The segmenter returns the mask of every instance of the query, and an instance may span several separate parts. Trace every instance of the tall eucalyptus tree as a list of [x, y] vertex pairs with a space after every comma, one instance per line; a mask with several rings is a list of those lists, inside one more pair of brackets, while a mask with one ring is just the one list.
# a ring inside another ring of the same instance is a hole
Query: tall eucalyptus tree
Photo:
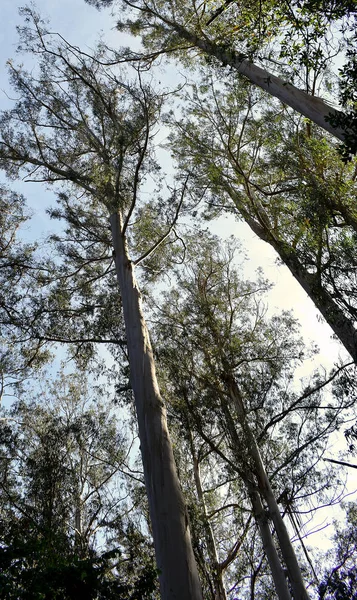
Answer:
[[[25, 26], [20, 28], [21, 40], [20, 48], [38, 60], [38, 70], [29, 72], [9, 62], [11, 81], [18, 95], [14, 107], [1, 115], [0, 164], [10, 177], [22, 176], [27, 180], [60, 186], [61, 197], [68, 224], [83, 236], [83, 214], [97, 224], [99, 233], [106, 226], [111, 234], [111, 241], [99, 237], [98, 244], [102, 251], [97, 260], [115, 268], [120, 292], [123, 312], [131, 382], [134, 393], [146, 487], [163, 599], [202, 599], [201, 589], [191, 545], [187, 514], [175, 466], [166, 420], [165, 407], [158, 387], [152, 350], [142, 309], [140, 292], [134, 274], [134, 266], [141, 258], [131, 259], [127, 244], [132, 220], [139, 219], [145, 203], [141, 194], [143, 182], [158, 169], [153, 154], [152, 141], [158, 122], [162, 100], [144, 82], [140, 72], [136, 73], [136, 83], [130, 82], [128, 74], [101, 66], [101, 62], [108, 62], [100, 48], [92, 59], [66, 42], [61, 36], [50, 34], [46, 26], [32, 9], [24, 9]], [[147, 248], [146, 255], [167, 238], [173, 223]], [[177, 217], [182, 196], [173, 216], [173, 222]], [[89, 282], [98, 275], [94, 272], [88, 278]]]
[[177, 133], [171, 140], [172, 151], [182, 169], [190, 173], [193, 191], [199, 199], [204, 193], [207, 201], [206, 216], [214, 217], [223, 210], [239, 215], [259, 238], [270, 245], [300, 284], [355, 361], [357, 361], [356, 264], [357, 215], [354, 204], [356, 189], [356, 162], [344, 163], [335, 148], [316, 132], [312, 133], [283, 112], [277, 115], [274, 108], [262, 101], [261, 95], [249, 86], [245, 88], [232, 77], [220, 86], [213, 84], [213, 74], [200, 85], [193, 85], [191, 94], [186, 96], [184, 115], [180, 120], [175, 115], [171, 120], [176, 121]]
[[[316, 466], [325, 449], [329, 434], [338, 428], [353, 402], [341, 387], [336, 387], [333, 402], [324, 400], [322, 390], [327, 383], [338, 382], [345, 369], [338, 369], [327, 378], [315, 374], [315, 380], [301, 390], [293, 389], [293, 369], [304, 357], [303, 343], [294, 336], [296, 324], [289, 313], [267, 319], [260, 295], [270, 286], [261, 278], [255, 282], [242, 281], [233, 264], [234, 255], [232, 239], [224, 252], [217, 249], [217, 240], [206, 237], [187, 251], [190, 258], [185, 268], [177, 270], [178, 287], [165, 294], [156, 314], [155, 346], [168, 388], [172, 395], [169, 416], [177, 421], [180, 432], [197, 461], [197, 450], [191, 432], [221, 464], [218, 477], [223, 485], [223, 474], [227, 468], [227, 484], [235, 476], [243, 485], [245, 492], [242, 509], [250, 505], [272, 573], [278, 598], [309, 598], [283, 515], [298, 519], [299, 506], [303, 510], [303, 500], [321, 488], [328, 495], [329, 483]], [[199, 520], [206, 523], [204, 533], [213, 574], [221, 572], [226, 560], [220, 548], [218, 561], [210, 537], [211, 523], [202, 501], [206, 493], [195, 483], [201, 506]], [[230, 493], [228, 504], [243, 502]], [[214, 487], [210, 475], [206, 472], [207, 487]], [[287, 571], [290, 588], [285, 583], [284, 567]], [[225, 488], [221, 488], [221, 503], [225, 495]], [[198, 475], [193, 462], [194, 480]], [[219, 580], [213, 577], [218, 589]], [[182, 359], [177, 362], [177, 351]], [[277, 542], [272, 533], [274, 527]], [[302, 542], [302, 553], [306, 550]]]
[[143, 598], [151, 597], [157, 587], [151, 540], [142, 535], [136, 521], [144, 517], [128, 498], [131, 485], [126, 464], [128, 448], [126, 437], [113, 408], [99, 400], [95, 391], [88, 386], [83, 374], [62, 373], [54, 380], [45, 380], [42, 384], [36, 381], [36, 393], [28, 386], [10, 408], [1, 411], [0, 434], [1, 458], [0, 499], [1, 563], [0, 598], [17, 599], [47, 597], [74, 600], [78, 597], [112, 599], [133, 599], [141, 588]]
[[[340, 40], [348, 30], [346, 45], [353, 34], [356, 9], [354, 2], [336, 3], [332, 0], [327, 2], [273, 1], [213, 2], [158, 2], [147, 0], [136, 2], [129, 0], [85, 0], [98, 8], [106, 6], [125, 7], [127, 13], [120, 13], [118, 27], [141, 37], [144, 48], [142, 53], [128, 52], [131, 58], [142, 56], [151, 61], [164, 54], [176, 56], [186, 61], [198, 56], [215, 61], [222, 67], [229, 67], [272, 96], [346, 143], [349, 150], [356, 151], [356, 119], [355, 108], [349, 97], [344, 113], [331, 106], [317, 95], [316, 80], [309, 81], [309, 75], [300, 77], [303, 71], [313, 65], [317, 77], [329, 66], [338, 49], [330, 43], [342, 22]], [[347, 58], [348, 72], [352, 72]], [[295, 86], [296, 75], [300, 87]]]
[[[149, 63], [165, 54], [199, 66], [207, 74], [213, 65], [213, 78], [227, 83], [227, 88], [209, 116], [206, 109], [211, 99], [207, 93], [193, 103], [194, 118], [186, 121], [187, 144], [183, 149], [184, 161], [191, 154], [190, 172], [205, 162], [206, 170], [202, 177], [202, 190], [207, 185], [222, 205], [221, 197], [231, 196], [235, 208], [258, 236], [273, 247], [315, 304], [353, 358], [357, 360], [356, 316], [353, 284], [349, 286], [348, 277], [355, 278], [355, 234], [344, 225], [356, 228], [356, 216], [352, 201], [355, 183], [354, 166], [345, 171], [332, 140], [325, 139], [316, 124], [345, 141], [344, 162], [357, 148], [355, 97], [355, 29], [356, 3], [312, 0], [287, 2], [224, 2], [213, 3], [132, 2], [125, 0], [120, 4], [109, 0], [86, 0], [97, 6], [127, 6], [127, 16], [120, 15], [118, 27], [141, 37], [143, 48], [141, 53], [127, 52], [132, 60], [145, 58]], [[344, 113], [328, 107], [316, 94], [326, 92], [330, 96], [337, 91], [337, 78], [340, 88], [331, 102], [343, 105]], [[336, 53], [345, 52], [345, 63], [338, 78], [331, 77]], [[283, 105], [268, 100], [266, 94], [259, 94], [259, 88], [281, 100]], [[225, 79], [222, 64], [237, 75]], [[191, 126], [199, 132], [193, 141], [191, 137]], [[201, 136], [200, 120], [208, 126]], [[247, 78], [251, 85], [251, 92], [238, 93], [247, 89]], [[217, 156], [223, 157], [216, 171]], [[299, 214], [292, 210], [297, 202]], [[256, 177], [260, 167], [262, 177]], [[289, 172], [287, 185], [285, 171]]]

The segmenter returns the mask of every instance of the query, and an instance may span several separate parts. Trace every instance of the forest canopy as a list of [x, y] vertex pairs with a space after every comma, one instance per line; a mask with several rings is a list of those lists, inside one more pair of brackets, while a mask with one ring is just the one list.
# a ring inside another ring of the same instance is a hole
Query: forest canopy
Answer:
[[[348, 482], [355, 461], [357, 332], [356, 267], [357, 215], [355, 203], [357, 170], [356, 67], [356, 5], [354, 1], [310, 0], [247, 2], [171, 2], [94, 0], [87, 3], [106, 9], [117, 30], [117, 43], [111, 47], [104, 39], [92, 49], [67, 41], [55, 22], [50, 24], [34, 7], [22, 7], [17, 58], [7, 61], [13, 95], [0, 115], [0, 166], [4, 174], [0, 194], [0, 364], [2, 404], [0, 426], [0, 598], [163, 600], [345, 599], [357, 597], [356, 572], [355, 507]], [[272, 286], [265, 274], [267, 247], [291, 281], [295, 280], [341, 349], [325, 363], [317, 345], [293, 313], [295, 305], [270, 306]], [[34, 186], [46, 211], [46, 236], [34, 231], [35, 242], [26, 241], [26, 230], [34, 226], [23, 189]], [[318, 550], [313, 534], [338, 515], [344, 515], [333, 527], [334, 551]], [[242, 232], [261, 243], [258, 272], [252, 266], [252, 245], [238, 242]], [[122, 32], [131, 35], [131, 47], [119, 47]]]

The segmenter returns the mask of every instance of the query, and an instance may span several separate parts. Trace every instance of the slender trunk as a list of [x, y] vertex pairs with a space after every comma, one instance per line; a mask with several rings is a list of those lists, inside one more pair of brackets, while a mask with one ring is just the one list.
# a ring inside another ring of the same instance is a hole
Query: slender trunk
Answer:
[[294, 600], [309, 600], [310, 596], [307, 592], [304, 582], [299, 564], [286, 527], [267, 476], [258, 451], [257, 464], [257, 472], [259, 468], [259, 483], [266, 500], [269, 509], [269, 513], [274, 525], [279, 540], [279, 544], [283, 558], [287, 568], [289, 580], [293, 591]]
[[[236, 429], [235, 424], [225, 399], [222, 399], [221, 405], [232, 446], [232, 450], [238, 464], [245, 463], [244, 470], [244, 480], [252, 506], [255, 520], [259, 529], [264, 551], [266, 555], [272, 575], [276, 592], [279, 600], [291, 600], [291, 595], [287, 583], [285, 575], [274, 541], [270, 528], [268, 515], [264, 509], [257, 487], [254, 482], [254, 474], [249, 467], [249, 458], [247, 451], [246, 444], [240, 440]], [[242, 461], [242, 451], [246, 453]]]
[[121, 294], [128, 348], [131, 382], [134, 394], [138, 424], [145, 481], [156, 556], [159, 575], [162, 600], [202, 600], [202, 592], [192, 548], [186, 508], [176, 470], [171, 443], [167, 427], [165, 407], [161, 398], [156, 377], [154, 360], [148, 332], [141, 308], [141, 297], [135, 278], [122, 229], [121, 215], [114, 213], [110, 217], [117, 276]]
[[260, 222], [254, 219], [242, 205], [240, 200], [235, 198], [230, 187], [229, 192], [238, 211], [252, 230], [261, 240], [266, 242], [272, 246], [295, 278], [303, 288], [327, 322], [353, 359], [357, 364], [357, 332], [351, 320], [338, 305], [327, 289], [320, 283], [315, 275], [308, 272], [301, 262], [297, 253], [291, 245], [277, 238], [272, 232], [268, 224], [268, 217], [260, 219]]
[[194, 447], [191, 430], [189, 428], [190, 444], [193, 463], [194, 477], [196, 490], [201, 509], [206, 542], [210, 561], [211, 563], [211, 573], [213, 581], [215, 596], [215, 600], [227, 600], [227, 598], [223, 581], [222, 572], [218, 558], [214, 535], [208, 518], [204, 495], [201, 482], [199, 462]]
[[84, 555], [83, 548], [83, 538], [82, 515], [82, 499], [79, 491], [76, 496], [76, 500], [75, 513], [74, 518], [75, 516], [75, 544], [76, 550], [81, 559]]
[[291, 595], [288, 588], [286, 578], [274, 542], [272, 534], [270, 530], [269, 519], [263, 506], [258, 492], [252, 488], [249, 494], [256, 522], [258, 526], [263, 546], [269, 565], [272, 575], [277, 595], [280, 600], [291, 600]]
[[82, 535], [82, 515], [81, 498], [79, 495], [76, 499], [75, 520], [75, 532], [76, 536], [75, 536], [78, 541], [79, 545]]
[[282, 517], [263, 464], [255, 437], [247, 421], [244, 404], [237, 385], [232, 376], [229, 381], [230, 394], [236, 408], [238, 418], [242, 428], [245, 442], [254, 465], [254, 469], [258, 484], [258, 488], [261, 494], [265, 498], [269, 511], [269, 515], [273, 522], [279, 540], [279, 544], [286, 567], [293, 592], [294, 600], [309, 600], [309, 596], [306, 590], [299, 565], [286, 527]]
[[317, 575], [312, 561], [308, 552], [302, 536], [300, 530], [301, 528], [296, 518], [293, 513], [292, 508], [284, 505], [285, 513], [287, 513], [291, 523], [298, 538], [306, 559], [309, 565], [316, 584], [320, 583]]
[[278, 253], [280, 257], [295, 278], [300, 284], [308, 295], [353, 359], [357, 364], [357, 331], [352, 322], [338, 305], [327, 289], [319, 282], [317, 277], [307, 271], [301, 263], [297, 254], [291, 246], [279, 240], [270, 243]]
[[345, 131], [338, 127], [333, 127], [326, 119], [332, 115], [344, 114], [330, 106], [320, 98], [309, 94], [258, 66], [253, 63], [243, 56], [226, 47], [217, 44], [211, 41], [207, 38], [200, 38], [182, 26], [174, 22], [168, 20], [162, 19], [170, 26], [177, 31], [180, 36], [200, 49], [205, 53], [216, 58], [225, 65], [234, 69], [244, 76], [255, 85], [259, 87], [327, 131], [334, 136], [343, 141], [349, 131]]

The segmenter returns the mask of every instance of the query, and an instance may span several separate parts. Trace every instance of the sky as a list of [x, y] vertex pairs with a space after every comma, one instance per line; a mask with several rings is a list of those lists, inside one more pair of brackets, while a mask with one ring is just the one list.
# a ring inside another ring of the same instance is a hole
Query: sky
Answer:
[[[339, 343], [332, 339], [332, 332], [326, 324], [322, 323], [312, 302], [291, 275], [286, 267], [278, 265], [276, 255], [271, 247], [258, 239], [245, 224], [239, 223], [230, 216], [221, 218], [212, 226], [213, 232], [226, 237], [233, 234], [238, 237], [248, 253], [249, 263], [245, 270], [245, 276], [252, 276], [258, 267], [263, 267], [264, 274], [276, 285], [269, 295], [269, 309], [270, 313], [292, 309], [301, 322], [303, 334], [306, 340], [317, 343], [321, 349], [320, 354], [315, 359], [316, 365], [322, 363], [327, 369], [331, 368], [339, 356], [347, 357]], [[109, 9], [99, 12], [94, 8], [89, 6], [82, 0], [38, 0], [36, 7], [43, 16], [48, 16], [51, 21], [51, 30], [60, 32], [68, 41], [89, 51], [102, 34], [108, 44], [116, 47], [128, 44], [129, 38], [115, 29], [115, 18]], [[24, 3], [11, 0], [1, 0], [0, 15], [0, 99], [0, 111], [10, 106], [8, 95], [12, 96], [9, 90], [6, 63], [7, 59], [15, 57], [17, 41], [16, 27], [21, 21], [17, 10]], [[26, 234], [30, 238], [43, 238], [48, 232], [48, 227], [54, 228], [54, 223], [49, 224], [44, 211], [53, 201], [54, 196], [47, 190], [35, 184], [19, 182], [14, 187], [25, 195], [34, 215], [31, 227]], [[331, 458], [335, 457], [339, 444], [338, 439], [331, 449]], [[351, 489], [357, 487], [357, 480], [351, 476]], [[174, 79], [172, 75], [166, 79], [171, 83]], [[298, 375], [302, 377], [307, 374], [302, 370]]]
[[[46, 0], [40, 0], [35, 6], [41, 15], [50, 18], [53, 29], [62, 33], [69, 41], [87, 48], [94, 46], [102, 29], [106, 31], [108, 38], [118, 36], [118, 33], [112, 30], [115, 23], [108, 13], [102, 13], [91, 7], [82, 0]], [[17, 63], [24, 60], [22, 56], [16, 53], [18, 38], [16, 27], [22, 24], [23, 20], [19, 14], [19, 8], [26, 5], [24, 1], [0, 0], [0, 111], [11, 107], [12, 92], [8, 81], [7, 60], [14, 59]], [[17, 182], [12, 186], [26, 197], [28, 205], [34, 215], [33, 227], [25, 233], [29, 241], [34, 238], [43, 237], [45, 233], [44, 229], [48, 226], [48, 221], [45, 215], [45, 209], [54, 199], [53, 194], [37, 185], [26, 183]]]

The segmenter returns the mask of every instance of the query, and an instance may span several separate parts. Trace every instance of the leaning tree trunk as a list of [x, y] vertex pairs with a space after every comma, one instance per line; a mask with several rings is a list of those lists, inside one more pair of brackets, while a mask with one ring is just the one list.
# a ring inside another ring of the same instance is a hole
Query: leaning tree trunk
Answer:
[[[270, 528], [269, 516], [264, 509], [255, 481], [254, 474], [249, 466], [247, 449], [240, 439], [237, 432], [235, 424], [227, 404], [226, 398], [221, 398], [221, 406], [231, 444], [232, 450], [238, 465], [242, 465], [242, 450], [246, 455], [245, 466], [241, 469], [237, 469], [245, 484], [247, 489], [248, 495], [252, 505], [254, 518], [258, 527], [264, 551], [269, 564], [276, 592], [279, 600], [291, 600], [291, 595], [287, 583], [285, 575]], [[225, 383], [231, 383], [229, 377]]]
[[352, 321], [339, 306], [324, 285], [320, 284], [316, 275], [308, 272], [301, 262], [295, 249], [289, 244], [284, 241], [279, 239], [273, 234], [269, 225], [269, 217], [263, 213], [264, 209], [258, 207], [258, 202], [256, 207], [259, 212], [259, 221], [253, 218], [244, 207], [240, 199], [234, 194], [234, 190], [230, 187], [226, 189], [229, 194], [238, 212], [256, 235], [263, 241], [272, 246], [279, 256], [282, 261], [288, 268], [294, 277], [300, 284], [332, 329], [354, 361], [357, 363], [357, 332]]
[[193, 45], [199, 48], [205, 53], [218, 59], [223, 65], [231, 67], [245, 77], [254, 85], [258, 86], [272, 96], [277, 98], [282, 102], [344, 142], [349, 131], [345, 131], [341, 128], [333, 126], [325, 119], [343, 114], [327, 104], [320, 98], [307, 93], [253, 63], [243, 56], [231, 49], [210, 41], [207, 37], [199, 37], [177, 23], [166, 19], [162, 19], [182, 37]]
[[306, 590], [299, 564], [286, 527], [282, 517], [263, 464], [255, 437], [246, 418], [245, 407], [238, 388], [233, 376], [227, 378], [231, 397], [237, 412], [238, 419], [242, 428], [245, 444], [253, 465], [258, 485], [258, 489], [262, 497], [265, 498], [269, 511], [269, 516], [273, 523], [278, 537], [280, 549], [288, 572], [288, 576], [292, 587], [294, 600], [309, 600], [309, 596]]
[[316, 277], [305, 269], [300, 262], [296, 253], [289, 247], [278, 241], [273, 247], [275, 248], [286, 265], [314, 303], [316, 307], [320, 312], [356, 363], [357, 363], [357, 332], [351, 320], [345, 315], [344, 311], [340, 308], [326, 288], [319, 284]]
[[177, 473], [166, 421], [166, 412], [158, 387], [152, 350], [148, 332], [142, 311], [140, 294], [128, 253], [125, 238], [122, 233], [122, 220], [120, 214], [114, 213], [110, 218], [117, 276], [121, 294], [128, 349], [131, 383], [134, 393], [145, 482], [148, 499], [157, 564], [159, 571], [160, 587], [162, 600], [202, 600], [202, 592], [192, 547], [186, 508]]
[[357, 363], [357, 332], [351, 320], [338, 305], [327, 289], [319, 283], [317, 276], [308, 272], [306, 268], [302, 265], [296, 252], [291, 246], [279, 240], [272, 240], [270, 243], [277, 252], [282, 260], [313, 302], [324, 318], [341, 342], [354, 361]]

